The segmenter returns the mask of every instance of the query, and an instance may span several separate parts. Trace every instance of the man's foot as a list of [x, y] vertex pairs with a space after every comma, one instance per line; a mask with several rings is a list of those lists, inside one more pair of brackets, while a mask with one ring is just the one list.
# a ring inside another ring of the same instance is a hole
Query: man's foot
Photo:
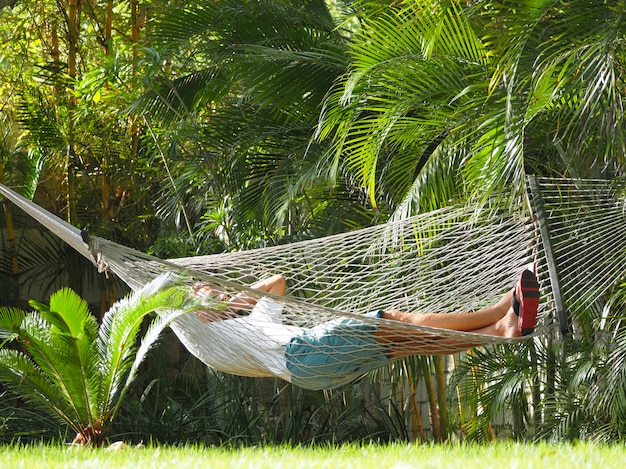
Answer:
[[513, 310], [518, 317], [518, 326], [520, 335], [524, 336], [531, 334], [534, 330], [536, 323], [537, 312], [539, 304], [539, 286], [535, 274], [529, 270], [524, 270], [521, 274], [517, 285], [514, 291], [512, 301], [512, 306]]

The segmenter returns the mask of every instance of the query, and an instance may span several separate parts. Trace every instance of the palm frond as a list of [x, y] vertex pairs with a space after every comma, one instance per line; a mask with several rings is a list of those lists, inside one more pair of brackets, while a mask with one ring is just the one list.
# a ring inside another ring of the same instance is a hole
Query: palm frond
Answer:
[[[500, 87], [507, 90], [508, 95], [517, 97], [518, 102], [508, 108], [515, 110], [519, 123], [525, 121], [524, 127], [532, 121], [540, 121], [533, 127], [552, 143], [551, 155], [563, 157], [562, 166], [574, 176], [599, 177], [604, 167], [623, 163], [624, 137], [622, 121], [624, 105], [620, 79], [623, 66], [623, 44], [626, 33], [626, 26], [621, 10], [625, 4], [621, 0], [610, 6], [575, 0], [563, 8], [560, 2], [535, 2], [531, 0], [518, 0], [511, 2], [493, 3], [481, 14], [489, 31], [486, 39], [497, 62], [489, 90], [493, 91]], [[513, 8], [516, 14], [502, 14]]]
[[450, 395], [450, 399], [457, 399], [464, 406], [459, 410], [464, 413], [461, 420], [468, 431], [476, 432], [474, 436], [481, 434], [483, 428], [499, 416], [504, 409], [510, 409], [512, 414], [517, 420], [513, 422], [514, 430], [519, 434], [526, 432], [531, 424], [531, 404], [527, 396], [533, 396], [528, 391], [533, 387], [539, 376], [539, 370], [531, 358], [531, 354], [536, 352], [533, 344], [525, 344], [520, 351], [513, 351], [510, 346], [498, 346], [482, 350], [475, 350], [463, 356], [462, 360], [457, 363], [450, 382], [450, 389], [457, 391]]
[[[188, 2], [183, 9], [176, 6], [166, 11], [155, 20], [153, 35], [160, 42], [170, 44], [177, 42], [186, 42], [196, 37], [204, 37], [205, 40], [223, 44], [224, 48], [228, 48], [230, 44], [247, 44], [255, 42], [251, 38], [263, 37], [268, 41], [287, 41], [290, 32], [293, 37], [298, 37], [301, 25], [306, 24], [319, 31], [333, 31], [334, 25], [325, 2], [318, 0], [295, 1], [289, 0], [272, 1], [268, 0], [255, 1], [239, 0], [220, 0], [215, 2]], [[227, 38], [222, 43], [219, 38]]]
[[232, 0], [223, 0], [209, 4], [190, 5], [170, 11], [155, 20], [155, 36], [169, 45], [194, 38], [199, 41], [196, 54], [207, 58], [196, 61], [207, 66], [170, 80], [161, 75], [155, 78], [157, 83], [138, 105], [141, 109], [151, 109], [170, 120], [176, 116], [187, 118], [198, 106], [221, 100], [229, 93], [236, 99], [253, 99], [263, 105], [270, 106], [283, 112], [290, 108], [292, 115], [303, 108], [303, 99], [316, 107], [334, 79], [345, 67], [339, 35], [334, 31], [333, 21], [323, 1], [309, 0], [304, 11], [301, 2], [286, 1], [274, 2], [251, 2]]
[[134, 372], [158, 337], [164, 326], [150, 329], [151, 333], [144, 338], [140, 349], [141, 353], [137, 353], [137, 338], [142, 324], [147, 315], [159, 310], [180, 309], [186, 312], [190, 304], [185, 292], [177, 287], [165, 288], [176, 279], [170, 275], [165, 274], [147, 285], [142, 289], [117, 302], [104, 316], [97, 341], [100, 358], [99, 359], [101, 379], [100, 413], [108, 419], [112, 418], [120, 403], [121, 399], [134, 377]]
[[332, 137], [334, 142], [332, 152], [334, 159], [345, 158], [358, 180], [369, 189], [370, 195], [374, 200], [376, 181], [382, 176], [378, 172], [381, 167], [386, 170], [381, 174], [390, 177], [388, 187], [398, 187], [399, 196], [403, 198], [414, 180], [449, 132], [463, 123], [463, 111], [469, 107], [476, 108], [468, 91], [474, 77], [484, 72], [485, 62], [484, 47], [454, 2], [443, 2], [427, 15], [424, 10], [427, 6], [412, 6], [396, 14], [383, 15], [367, 23], [354, 42], [352, 51], [353, 65], [349, 73], [328, 98], [318, 133], [319, 138]]
[[[0, 340], [4, 340], [8, 341], [17, 338], [18, 334], [21, 329], [21, 325], [27, 314], [22, 310], [17, 308], [2, 306], [0, 309]], [[0, 342], [0, 348], [4, 345]]]
[[81, 372], [76, 374], [76, 367], [80, 362], [76, 355], [75, 339], [68, 336], [58, 335], [54, 337], [50, 325], [37, 314], [27, 315], [23, 323], [24, 338], [21, 342], [26, 352], [41, 371], [43, 375], [53, 383], [61, 397], [65, 399], [72, 411], [71, 418], [77, 421], [90, 422], [90, 408], [88, 399], [85, 395], [85, 387]]
[[437, 209], [440, 201], [454, 201], [464, 191], [462, 187], [463, 183], [459, 175], [463, 163], [468, 159], [466, 153], [462, 147], [456, 147], [446, 142], [442, 142], [433, 152], [432, 156], [424, 165], [403, 198], [395, 207], [391, 219], [401, 220], [409, 217], [413, 214]]
[[[18, 251], [20, 262], [20, 271], [22, 278], [22, 286], [25, 291], [34, 291], [31, 297], [40, 300], [47, 297], [62, 287], [70, 285], [77, 291], [88, 289], [93, 285], [99, 285], [99, 281], [97, 269], [93, 268], [93, 264], [49, 231], [27, 230], [24, 235], [19, 238]], [[15, 217], [17, 226], [28, 225], [32, 220], [19, 220]]]
[[63, 288], [50, 296], [50, 302], [49, 306], [34, 300], [30, 301], [31, 306], [37, 310], [45, 321], [54, 326], [62, 333], [78, 339], [81, 339], [84, 334], [86, 341], [93, 341], [97, 334], [97, 325], [88, 308], [88, 304], [70, 288]]
[[[77, 339], [66, 334], [54, 335], [49, 324], [42, 317], [35, 313], [27, 314], [22, 311], [5, 308], [0, 315], [3, 330], [11, 328], [23, 349], [14, 351], [18, 356], [8, 354], [5, 366], [16, 368], [7, 370], [8, 376], [13, 376], [22, 369], [27, 369], [21, 379], [15, 378], [22, 386], [19, 392], [30, 395], [32, 399], [44, 400], [44, 406], [61, 415], [66, 422], [87, 419], [89, 412], [89, 404], [81, 377], [84, 371], [82, 367], [77, 373], [76, 365], [78, 361], [75, 353]], [[88, 370], [94, 367], [90, 364], [84, 369]], [[91, 339], [87, 343], [94, 343]]]
[[[620, 91], [622, 86], [621, 73], [624, 64], [620, 58], [621, 52], [611, 48], [604, 42], [599, 41], [566, 51], [539, 66], [547, 69], [546, 76], [555, 63], [559, 71], [560, 81], [553, 91], [554, 118], [561, 125], [554, 139], [563, 146], [565, 155], [576, 154], [580, 157], [565, 162], [576, 176], [585, 176], [588, 169], [614, 159], [621, 161], [625, 146], [625, 136], [623, 132], [624, 96]], [[590, 177], [598, 177], [596, 173]]]
[[[159, 315], [151, 323], [141, 340], [141, 344], [134, 355], [134, 358], [130, 367], [128, 368], [124, 383], [117, 389], [117, 393], [110, 409], [108, 409], [107, 416], [110, 420], [116, 415], [131, 384], [135, 379], [141, 365], [149, 352], [154, 346], [165, 328], [167, 327], [178, 318], [196, 309], [196, 305], [189, 301], [188, 295], [184, 290], [173, 288], [174, 289], [165, 290], [152, 296], [150, 301], [152, 310], [159, 310]], [[168, 308], [175, 308], [165, 310], [166, 304]]]
[[63, 354], [67, 353], [58, 366], [60, 375], [65, 377], [70, 396], [77, 400], [77, 406], [83, 409], [88, 413], [88, 422], [93, 422], [94, 417], [93, 401], [98, 392], [99, 380], [95, 343], [98, 333], [98, 326], [85, 301], [71, 289], [64, 288], [51, 295], [49, 307], [31, 300], [31, 305], [37, 309], [45, 322], [52, 326], [49, 330], [51, 342], [63, 343]]
[[149, 90], [128, 109], [136, 113], [144, 113], [169, 125], [176, 121], [193, 120], [193, 115], [199, 108], [207, 103], [220, 102], [230, 89], [231, 84], [226, 77], [216, 67], [212, 66], [207, 68], [191, 72], [183, 76], [169, 79], [161, 75], [153, 76], [150, 81]]
[[27, 141], [35, 148], [37, 148], [37, 158], [44, 154], [48, 155], [48, 163], [63, 164], [62, 157], [66, 145], [66, 141], [60, 124], [54, 112], [55, 107], [50, 104], [48, 97], [44, 96], [42, 91], [37, 89], [31, 89], [29, 95], [24, 96], [23, 100], [19, 103], [17, 113], [17, 119], [27, 130]]
[[[309, 157], [317, 155], [310, 151], [304, 159], [319, 112], [319, 104], [347, 64], [345, 40], [338, 31], [324, 1], [314, 0], [303, 3], [288, 0], [252, 2], [237, 0], [224, 0], [208, 4], [187, 4], [155, 19], [155, 34], [175, 52], [178, 41], [194, 41], [194, 59], [175, 71], [179, 75], [168, 79], [165, 71], [153, 75], [156, 84], [140, 105], [153, 116], [163, 118], [166, 125], [182, 121], [185, 134], [178, 132], [169, 157], [180, 161], [171, 163], [175, 183], [164, 186], [161, 212], [175, 224], [180, 220], [182, 203], [189, 208], [187, 225], [211, 233], [202, 217], [205, 211], [218, 207], [227, 193], [235, 208], [229, 212], [229, 226], [245, 230], [239, 237], [243, 239], [250, 233], [263, 233], [258, 237], [281, 236], [285, 228], [279, 224], [286, 218], [282, 207], [298, 206], [303, 193], [293, 194], [290, 184], [297, 180], [299, 167], [313, 165]], [[201, 126], [196, 123], [210, 120], [210, 125]], [[185, 61], [183, 57], [176, 55], [174, 60]], [[231, 235], [235, 247], [239, 246]]]
[[504, 193], [503, 188], [508, 187], [513, 194], [518, 195], [523, 192], [525, 170], [524, 161], [524, 147], [525, 123], [524, 116], [516, 115], [516, 111], [508, 111], [507, 105], [504, 111], [494, 112], [492, 116], [484, 116], [479, 128], [473, 132], [478, 138], [472, 145], [474, 149], [470, 153], [463, 171], [467, 181], [471, 181], [473, 194], [482, 194], [483, 203], [495, 192]]
[[3, 170], [4, 184], [9, 184], [27, 198], [32, 199], [43, 167], [43, 154], [38, 148], [30, 149], [21, 141], [17, 139], [14, 129], [14, 122], [5, 113], [0, 113], [0, 160]]
[[10, 388], [29, 402], [41, 408], [46, 410], [60, 421], [78, 431], [76, 420], [71, 417], [76, 414], [59, 390], [31, 360], [17, 350], [2, 348], [0, 352], [0, 379]]
[[605, 306], [597, 335], [595, 353], [592, 357], [597, 358], [594, 379], [587, 379], [588, 386], [587, 401], [589, 409], [597, 409], [598, 414], [611, 424], [614, 432], [621, 432], [626, 430], [623, 425], [626, 413], [626, 330], [624, 326], [626, 306], [626, 283], [621, 283], [615, 288]]

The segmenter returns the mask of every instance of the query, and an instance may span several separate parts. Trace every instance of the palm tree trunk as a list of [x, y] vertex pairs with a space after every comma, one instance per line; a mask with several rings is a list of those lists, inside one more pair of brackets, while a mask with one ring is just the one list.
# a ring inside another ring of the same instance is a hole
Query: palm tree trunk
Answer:
[[[108, 171], [108, 159], [106, 154], [102, 156], [101, 165], [101, 195], [102, 219], [103, 225], [108, 220], [113, 219], [113, 205], [111, 201], [111, 186]], [[113, 0], [108, 0], [106, 8], [106, 13], [104, 29], [104, 40], [106, 53], [107, 57], [111, 55], [112, 24], [113, 20]], [[105, 307], [103, 306], [101, 301], [101, 308]]]
[[410, 388], [412, 412], [411, 413], [412, 417], [413, 433], [413, 437], [416, 438], [418, 434], [421, 442], [426, 440], [424, 428], [422, 419], [421, 414], [420, 404], [417, 398], [417, 382], [412, 383]]
[[[133, 68], [137, 61], [141, 27], [145, 20], [143, 7], [140, 7], [137, 0], [130, 0], [131, 16], [131, 35], [133, 62]], [[131, 116], [130, 129], [131, 140], [130, 145], [130, 172], [131, 176], [130, 189], [132, 190], [135, 184], [134, 177], [136, 173], [135, 168], [138, 156], [141, 130], [137, 118]]]
[[[533, 374], [535, 377], [531, 383], [532, 396], [531, 407], [532, 417], [535, 429], [540, 427], [541, 423], [551, 417], [553, 405], [542, 405], [541, 387], [539, 380], [540, 373], [536, 369]], [[548, 357], [543, 365], [546, 367], [545, 371], [548, 376], [547, 388], [545, 398], [547, 400], [553, 400], [555, 396], [554, 393], [554, 385], [550, 381], [554, 378], [555, 366], [555, 357], [552, 351], [552, 347], [548, 347]], [[540, 366], [534, 345], [530, 349], [532, 366], [539, 368]], [[537, 411], [541, 407], [548, 410], [545, 415], [541, 415], [544, 413]]]
[[111, 43], [110, 43], [112, 36], [113, 9], [113, 0], [108, 0], [106, 10], [105, 28], [104, 35], [105, 43], [106, 47], [107, 55], [110, 55], [111, 51]]

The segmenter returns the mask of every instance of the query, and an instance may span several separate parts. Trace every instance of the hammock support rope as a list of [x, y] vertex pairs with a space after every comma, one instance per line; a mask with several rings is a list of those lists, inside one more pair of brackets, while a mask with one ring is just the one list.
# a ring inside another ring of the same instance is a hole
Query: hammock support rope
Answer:
[[[246, 376], [279, 376], [291, 381], [291, 374], [276, 357], [285, 352], [284, 332], [295, 328], [316, 330], [340, 322], [343, 337], [351, 346], [328, 344], [318, 351], [319, 360], [332, 361], [332, 366], [316, 366], [297, 384], [313, 389], [336, 387], [391, 360], [383, 349], [368, 367], [342, 367], [363, 360], [362, 354], [367, 346], [376, 347], [371, 340], [373, 330], [383, 329], [402, 341], [389, 345], [408, 354], [449, 354], [477, 346], [528, 340], [438, 329], [380, 319], [370, 313], [392, 309], [413, 313], [447, 313], [477, 310], [498, 301], [515, 283], [521, 269], [531, 262], [537, 266], [542, 295], [535, 336], [552, 327], [554, 313], [575, 315], [581, 308], [596, 307], [604, 294], [625, 274], [626, 232], [626, 210], [623, 188], [603, 181], [535, 179], [528, 182], [531, 209], [512, 214], [494, 210], [480, 214], [466, 205], [454, 205], [406, 219], [324, 238], [240, 252], [162, 260], [102, 238], [87, 235], [0, 184], [0, 192], [91, 261], [103, 272], [113, 273], [136, 291], [164, 274], [176, 274], [191, 286], [207, 282], [223, 293], [270, 299], [273, 305], [257, 317], [254, 310], [219, 324], [201, 322], [197, 314], [189, 314], [177, 319], [172, 328], [190, 353], [218, 370]], [[273, 274], [282, 274], [290, 281], [287, 297], [252, 291], [247, 285]], [[247, 342], [268, 350], [268, 356], [236, 354]], [[208, 297], [206, 309], [223, 310], [225, 306]], [[567, 322], [560, 321], [561, 332], [568, 332]]]

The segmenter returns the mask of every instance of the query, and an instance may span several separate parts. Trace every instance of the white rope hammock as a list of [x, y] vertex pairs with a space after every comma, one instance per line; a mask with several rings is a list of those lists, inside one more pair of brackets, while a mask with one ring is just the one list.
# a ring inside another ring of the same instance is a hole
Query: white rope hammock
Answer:
[[[512, 215], [494, 210], [479, 215], [468, 205], [456, 205], [396, 222], [319, 239], [254, 250], [164, 261], [102, 238], [90, 237], [0, 184], [0, 192], [97, 265], [100, 271], [115, 273], [135, 291], [165, 273], [175, 272], [191, 284], [207, 282], [232, 296], [243, 292], [262, 299], [258, 307], [239, 317], [223, 321], [203, 322], [194, 314], [184, 315], [171, 326], [188, 351], [214, 369], [244, 376], [278, 376], [310, 389], [332, 388], [343, 384], [390, 361], [388, 350], [372, 340], [372, 331], [383, 327], [404, 339], [392, 346], [409, 354], [447, 354], [494, 343], [515, 343], [528, 339], [450, 331], [379, 319], [368, 313], [393, 309], [417, 314], [473, 311], [494, 303], [513, 287], [523, 266], [535, 262], [542, 293], [536, 335], [552, 325], [555, 311], [563, 316], [594, 305], [624, 274], [626, 254], [626, 211], [624, 193], [604, 181], [533, 180], [542, 197], [538, 199], [530, 192], [531, 208], [546, 211], [547, 225], [537, 224], [526, 209]], [[292, 348], [285, 365], [285, 344], [305, 331], [318, 331], [340, 321], [341, 344], [330, 341], [305, 360]], [[288, 278], [288, 296], [280, 297], [251, 290], [245, 285], [278, 273]], [[208, 299], [207, 309], [218, 309], [223, 305]], [[551, 238], [547, 250], [540, 234]]]

